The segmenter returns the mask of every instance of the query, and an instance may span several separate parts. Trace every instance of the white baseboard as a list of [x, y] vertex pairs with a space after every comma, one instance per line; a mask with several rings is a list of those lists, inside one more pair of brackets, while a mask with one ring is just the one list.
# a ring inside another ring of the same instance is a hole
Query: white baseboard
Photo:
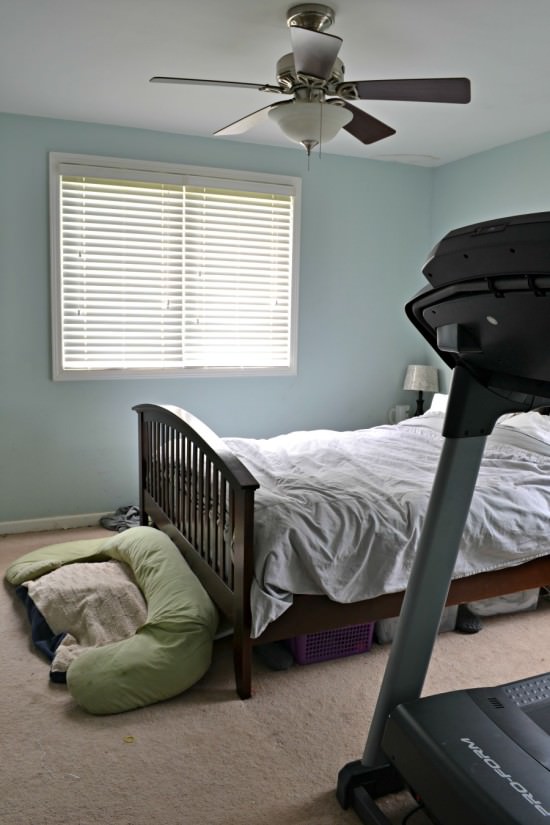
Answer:
[[101, 512], [75, 515], [59, 516], [25, 520], [0, 522], [0, 535], [3, 535], [28, 532], [36, 532], [75, 528], [82, 527], [90, 527], [99, 526], [99, 519], [108, 513]]

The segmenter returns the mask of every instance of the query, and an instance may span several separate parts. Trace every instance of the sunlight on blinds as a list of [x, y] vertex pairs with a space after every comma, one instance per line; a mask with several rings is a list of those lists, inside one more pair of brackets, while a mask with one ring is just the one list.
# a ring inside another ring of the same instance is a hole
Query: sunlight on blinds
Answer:
[[294, 195], [291, 186], [244, 187], [179, 183], [163, 181], [101, 177], [97, 169], [93, 175], [60, 173], [59, 224], [60, 296], [63, 370], [154, 370], [278, 368], [290, 367], [292, 357], [292, 306]]
[[292, 200], [289, 196], [252, 193], [188, 186], [185, 192], [185, 230], [184, 253], [185, 278], [184, 307], [184, 347], [186, 362], [191, 365], [226, 366], [285, 365], [289, 360], [290, 290], [292, 251]]

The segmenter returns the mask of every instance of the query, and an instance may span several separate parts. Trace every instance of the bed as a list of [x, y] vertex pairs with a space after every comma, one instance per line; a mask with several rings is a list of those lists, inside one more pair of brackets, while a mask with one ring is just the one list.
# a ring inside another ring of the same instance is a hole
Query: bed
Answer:
[[[221, 438], [192, 414], [177, 407], [141, 404], [134, 407], [139, 419], [139, 502], [142, 524], [151, 523], [170, 536], [233, 629], [235, 678], [238, 695], [245, 700], [252, 693], [252, 649], [259, 644], [398, 616], [443, 440], [441, 434], [444, 415], [440, 402], [423, 415], [391, 425], [344, 433], [327, 430], [291, 433], [268, 439]], [[550, 582], [550, 417], [533, 412], [502, 416], [489, 437], [446, 605], [466, 603], [540, 587]]]

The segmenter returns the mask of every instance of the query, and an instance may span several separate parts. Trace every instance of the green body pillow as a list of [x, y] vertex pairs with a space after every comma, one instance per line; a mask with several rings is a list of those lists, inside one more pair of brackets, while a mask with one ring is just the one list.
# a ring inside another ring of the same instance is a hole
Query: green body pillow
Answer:
[[75, 701], [92, 714], [106, 714], [122, 712], [170, 698], [184, 691], [201, 678], [210, 666], [218, 616], [214, 604], [172, 541], [164, 534], [154, 528], [135, 527], [107, 539], [74, 541], [44, 547], [23, 556], [8, 567], [6, 578], [13, 586], [37, 578], [67, 563], [113, 560], [124, 562], [130, 567], [147, 604], [147, 621], [132, 637], [85, 651], [70, 663], [67, 672], [67, 686]]

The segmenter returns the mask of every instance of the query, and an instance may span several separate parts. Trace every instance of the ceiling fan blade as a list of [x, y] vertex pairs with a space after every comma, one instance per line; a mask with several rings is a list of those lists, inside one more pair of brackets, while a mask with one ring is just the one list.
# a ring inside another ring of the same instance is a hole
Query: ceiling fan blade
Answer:
[[230, 135], [241, 134], [258, 125], [266, 119], [270, 110], [281, 105], [287, 105], [288, 101], [276, 103], [262, 108], [236, 121], [221, 129], [213, 133], [216, 135]]
[[297, 74], [310, 75], [325, 80], [329, 78], [342, 43], [342, 38], [296, 26], [290, 26], [290, 35], [294, 58], [295, 70]]
[[151, 83], [183, 84], [186, 85], [207, 85], [233, 87], [248, 88], [264, 91], [270, 91], [280, 93], [283, 91], [280, 87], [267, 84], [250, 83], [203, 79], [185, 78], [175, 77], [155, 76], [149, 79]]
[[398, 79], [390, 80], [353, 81], [352, 85], [356, 88], [359, 98], [365, 100], [385, 100], [452, 103], [469, 103], [471, 98], [470, 81], [466, 78], [453, 78]]
[[369, 114], [343, 100], [345, 108], [353, 114], [353, 118], [348, 124], [343, 127], [350, 134], [365, 144], [370, 144], [386, 138], [396, 133], [396, 130]]

